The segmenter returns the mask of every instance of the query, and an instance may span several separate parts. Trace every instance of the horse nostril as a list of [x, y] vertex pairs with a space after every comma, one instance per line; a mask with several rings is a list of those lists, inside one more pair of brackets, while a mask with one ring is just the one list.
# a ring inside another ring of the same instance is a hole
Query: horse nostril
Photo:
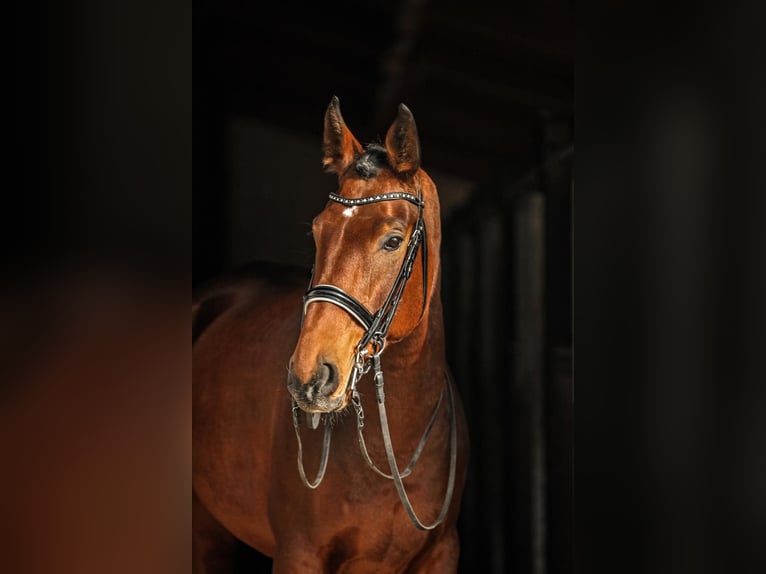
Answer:
[[315, 389], [321, 394], [325, 396], [331, 395], [338, 387], [338, 382], [337, 369], [331, 363], [322, 363], [317, 371], [315, 375]]

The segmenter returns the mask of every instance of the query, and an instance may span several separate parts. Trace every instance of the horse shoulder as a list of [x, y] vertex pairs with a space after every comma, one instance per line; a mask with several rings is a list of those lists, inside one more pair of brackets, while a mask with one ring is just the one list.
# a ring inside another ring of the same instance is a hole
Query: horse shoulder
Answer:
[[274, 543], [267, 515], [267, 495], [272, 472], [271, 463], [275, 420], [282, 409], [289, 413], [284, 391], [287, 363], [300, 326], [301, 296], [308, 278], [306, 270], [272, 264], [256, 264], [217, 278], [196, 290], [192, 300], [194, 433], [193, 488], [202, 503], [221, 525], [240, 539], [267, 553]]

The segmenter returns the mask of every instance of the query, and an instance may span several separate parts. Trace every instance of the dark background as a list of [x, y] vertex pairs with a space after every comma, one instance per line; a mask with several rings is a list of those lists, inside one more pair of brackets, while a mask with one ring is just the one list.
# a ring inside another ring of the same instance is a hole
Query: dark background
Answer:
[[[343, 3], [328, 5], [84, 1], [7, 3], [2, 40], [3, 181], [0, 187], [0, 452], [1, 570], [15, 572], [163, 574], [189, 571], [190, 388], [189, 287], [252, 257], [310, 261], [307, 223], [335, 183], [319, 171], [321, 118], [332, 94], [339, 95], [348, 124], [363, 141], [382, 136], [400, 100], [412, 107], [423, 139], [424, 164], [439, 186], [445, 208], [444, 289], [450, 350], [480, 446], [460, 522], [465, 551], [478, 571], [763, 573], [766, 569], [766, 297], [766, 86], [764, 8], [759, 2], [579, 2], [575, 9], [555, 3]], [[572, 177], [572, 117], [577, 128], [576, 186]], [[242, 553], [242, 568], [260, 564], [251, 554]]]
[[[254, 3], [197, 1], [194, 14], [194, 284], [255, 258], [294, 263], [309, 269], [314, 254], [308, 226], [338, 182], [321, 170], [323, 115], [332, 95], [338, 95], [346, 123], [361, 142], [380, 141], [395, 116], [400, 101], [413, 111], [421, 138], [422, 164], [440, 190], [443, 224], [443, 289], [449, 358], [468, 411], [473, 453], [460, 521], [462, 545], [461, 572], [571, 572], [572, 551], [571, 200], [573, 149], [573, 5], [567, 0], [508, 2], [395, 1], [298, 2], [286, 0], [264, 10]], [[242, 572], [267, 563], [243, 550]]]

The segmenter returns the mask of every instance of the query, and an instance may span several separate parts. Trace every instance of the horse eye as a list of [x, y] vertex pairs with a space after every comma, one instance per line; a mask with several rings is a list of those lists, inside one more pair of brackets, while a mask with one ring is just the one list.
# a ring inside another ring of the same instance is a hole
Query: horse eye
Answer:
[[384, 244], [383, 248], [388, 251], [393, 251], [399, 248], [402, 243], [403, 239], [401, 236], [392, 236]]

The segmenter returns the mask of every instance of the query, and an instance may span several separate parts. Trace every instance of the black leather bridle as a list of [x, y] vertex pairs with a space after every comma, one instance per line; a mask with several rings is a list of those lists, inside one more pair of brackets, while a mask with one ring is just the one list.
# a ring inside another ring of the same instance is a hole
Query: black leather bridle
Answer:
[[[337, 286], [325, 284], [313, 285], [313, 270], [309, 288], [303, 298], [303, 317], [311, 303], [326, 302], [339, 306], [364, 327], [365, 331], [355, 349], [355, 364], [352, 370], [348, 387], [351, 392], [351, 403], [356, 411], [358, 440], [362, 454], [367, 464], [379, 475], [394, 481], [398, 495], [411, 521], [421, 530], [432, 530], [441, 523], [446, 516], [453, 494], [457, 455], [456, 412], [451, 382], [445, 377], [446, 387], [450, 405], [450, 463], [447, 487], [440, 513], [433, 523], [426, 525], [418, 519], [407, 496], [402, 480], [411, 473], [423, 450], [432, 429], [442, 402], [442, 394], [407, 467], [401, 472], [397, 466], [388, 426], [385, 404], [384, 381], [380, 357], [386, 342], [386, 338], [411, 274], [418, 251], [422, 250], [423, 291], [420, 317], [422, 321], [427, 302], [428, 272], [426, 230], [423, 215], [424, 204], [420, 188], [417, 196], [406, 192], [394, 192], [356, 199], [342, 197], [330, 192], [329, 199], [349, 208], [383, 201], [406, 200], [418, 206], [418, 216], [409, 239], [404, 259], [391, 289], [383, 304], [374, 314], [353, 296]], [[372, 367], [374, 373], [377, 403], [386, 456], [391, 474], [382, 471], [373, 462], [367, 451], [363, 434], [364, 414], [357, 384]], [[303, 464], [303, 449], [300, 435], [299, 406], [293, 400], [293, 422], [298, 443], [298, 468], [300, 476], [306, 486], [313, 489], [318, 487], [324, 477], [330, 446], [331, 426], [326, 414], [323, 445], [319, 469], [313, 482], [307, 478]], [[319, 415], [310, 415], [310, 427], [317, 428]]]
[[426, 231], [423, 215], [424, 203], [422, 199], [422, 192], [418, 189], [418, 196], [404, 192], [395, 192], [355, 199], [345, 198], [333, 193], [328, 194], [330, 199], [347, 207], [352, 207], [385, 201], [404, 200], [411, 202], [418, 207], [418, 216], [408, 242], [406, 253], [398, 274], [384, 303], [375, 313], [370, 312], [362, 303], [339, 287], [325, 284], [310, 286], [303, 299], [303, 314], [305, 315], [309, 304], [320, 301], [328, 302], [337, 305], [346, 311], [365, 328], [365, 333], [356, 348], [357, 358], [372, 344], [375, 350], [382, 350], [390, 327], [402, 298], [405, 287], [410, 277], [418, 251], [422, 246], [422, 258], [423, 288], [421, 318], [425, 310], [427, 295], [427, 275], [428, 269]]

